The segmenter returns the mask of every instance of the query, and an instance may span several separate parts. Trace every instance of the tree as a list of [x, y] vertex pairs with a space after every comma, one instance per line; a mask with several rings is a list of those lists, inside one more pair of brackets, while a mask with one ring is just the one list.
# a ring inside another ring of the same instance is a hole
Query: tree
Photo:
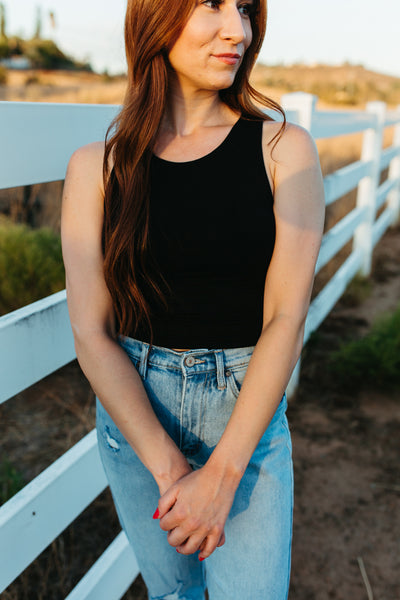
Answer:
[[41, 39], [42, 27], [42, 17], [41, 10], [40, 6], [38, 6], [36, 12], [36, 23], [35, 30], [34, 39]]
[[24, 56], [30, 60], [33, 68], [50, 69], [73, 69], [78, 67], [79, 63], [77, 63], [72, 59], [64, 54], [58, 47], [53, 40], [43, 39], [32, 39], [24, 43]]
[[50, 24], [51, 24], [52, 29], [55, 29], [56, 27], [55, 13], [53, 11], [49, 11]]
[[3, 3], [0, 3], [0, 39], [7, 39], [6, 30], [6, 20], [5, 7]]

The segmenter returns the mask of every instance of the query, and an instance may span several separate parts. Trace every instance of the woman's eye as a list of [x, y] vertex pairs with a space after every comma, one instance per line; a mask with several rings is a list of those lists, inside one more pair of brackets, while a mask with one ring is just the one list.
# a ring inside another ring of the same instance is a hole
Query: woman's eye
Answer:
[[218, 7], [222, 4], [222, 0], [206, 0], [202, 3], [212, 9], [213, 9], [220, 8]]
[[239, 6], [239, 10], [241, 13], [242, 14], [246, 16], [250, 16], [252, 14], [254, 7], [255, 6], [251, 3], [244, 3], [246, 4], [242, 4]]
[[[245, 16], [250, 16], [252, 13], [254, 9], [254, 4], [250, 2], [246, 2], [240, 5], [239, 4], [238, 9], [241, 14]], [[205, 0], [202, 4], [212, 9], [217, 9], [223, 4], [223, 0]]]

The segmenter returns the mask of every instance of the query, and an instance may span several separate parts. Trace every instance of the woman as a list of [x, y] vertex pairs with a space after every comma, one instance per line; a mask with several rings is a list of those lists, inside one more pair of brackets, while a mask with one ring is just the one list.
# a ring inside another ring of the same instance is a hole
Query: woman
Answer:
[[96, 394], [99, 449], [121, 523], [133, 547], [151, 599], [203, 599], [206, 586], [211, 600], [284, 600], [289, 587], [293, 497], [291, 442], [286, 416], [286, 384], [299, 357], [324, 219], [323, 186], [315, 144], [303, 128], [271, 120], [253, 101], [278, 111], [280, 107], [253, 90], [247, 81], [264, 36], [267, 10], [263, 0], [128, 0], [125, 33], [129, 80], [124, 105], [108, 140], [80, 148], [71, 157], [65, 183], [62, 216], [62, 236], [69, 310], [78, 359]]

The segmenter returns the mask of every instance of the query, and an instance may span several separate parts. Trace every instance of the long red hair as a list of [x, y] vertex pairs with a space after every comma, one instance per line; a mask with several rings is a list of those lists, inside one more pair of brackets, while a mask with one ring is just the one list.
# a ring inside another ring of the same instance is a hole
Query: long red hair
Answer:
[[[163, 286], [168, 284], [159, 272], [152, 256], [149, 241], [149, 177], [150, 161], [166, 106], [169, 86], [167, 49], [172, 47], [187, 21], [195, 5], [194, 0], [128, 0], [125, 22], [125, 45], [128, 68], [128, 85], [122, 109], [107, 130], [103, 170], [105, 195], [104, 200], [103, 248], [105, 280], [111, 295], [116, 316], [118, 333], [134, 337], [139, 323], [147, 323], [151, 345], [153, 337], [150, 307], [145, 290], [167, 307]], [[266, 0], [257, 0], [250, 16], [252, 27], [252, 42], [247, 50], [232, 87], [219, 91], [222, 101], [245, 118], [252, 119], [270, 119], [263, 110], [257, 107], [257, 103], [281, 113], [284, 119], [278, 137], [282, 132], [286, 122], [284, 112], [277, 103], [258, 92], [249, 84], [249, 76], [261, 47], [265, 33], [267, 17]], [[109, 167], [110, 153], [114, 163], [111, 173]]]

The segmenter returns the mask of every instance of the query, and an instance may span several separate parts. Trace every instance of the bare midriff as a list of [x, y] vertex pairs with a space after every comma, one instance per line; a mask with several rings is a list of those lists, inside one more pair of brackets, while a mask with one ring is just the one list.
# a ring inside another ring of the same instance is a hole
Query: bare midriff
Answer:
[[172, 350], [181, 352], [191, 350], [189, 349], [178, 349], [172, 348]]

